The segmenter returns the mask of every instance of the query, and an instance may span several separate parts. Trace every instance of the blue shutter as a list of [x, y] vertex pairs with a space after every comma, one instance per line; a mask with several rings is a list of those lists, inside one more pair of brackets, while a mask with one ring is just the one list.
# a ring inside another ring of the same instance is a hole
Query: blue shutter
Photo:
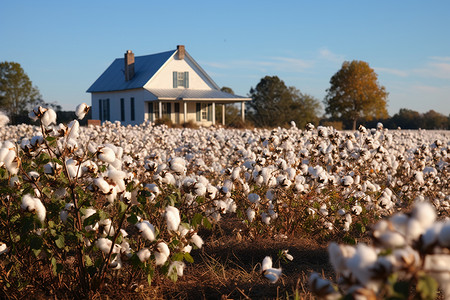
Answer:
[[177, 82], [178, 78], [177, 80], [177, 72], [175, 71], [173, 71], [173, 88], [177, 88], [178, 87]]
[[185, 88], [189, 88], [189, 72], [185, 71], [187, 72], [184, 72], [184, 86]]
[[106, 99], [106, 106], [105, 119], [109, 121], [110, 121], [110, 100], [108, 99]]
[[125, 121], [125, 107], [124, 98], [122, 98], [120, 99], [121, 113], [121, 121]]
[[103, 121], [102, 116], [102, 108], [103, 110], [102, 103], [102, 99], [99, 99], [99, 120], [102, 121]]
[[134, 121], [135, 119], [135, 101], [134, 97], [131, 97], [130, 100], [130, 117], [131, 121]]
[[199, 123], [201, 120], [201, 105], [200, 103], [196, 103], [196, 119]]

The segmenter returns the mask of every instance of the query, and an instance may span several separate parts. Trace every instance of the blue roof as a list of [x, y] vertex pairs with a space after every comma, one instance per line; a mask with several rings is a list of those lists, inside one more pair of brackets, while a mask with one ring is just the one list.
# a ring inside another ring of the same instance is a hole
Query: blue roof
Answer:
[[169, 51], [155, 54], [135, 57], [135, 76], [130, 80], [125, 82], [124, 67], [124, 58], [117, 58], [90, 87], [87, 91], [91, 93], [96, 92], [104, 92], [124, 90], [142, 88], [162, 66], [177, 50]]

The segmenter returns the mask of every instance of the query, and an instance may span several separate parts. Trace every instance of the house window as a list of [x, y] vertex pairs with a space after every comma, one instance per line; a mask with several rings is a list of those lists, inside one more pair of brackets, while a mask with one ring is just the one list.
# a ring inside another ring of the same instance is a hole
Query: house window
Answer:
[[208, 118], [208, 104], [204, 103], [202, 103], [201, 106], [201, 118], [202, 122], [203, 120], [207, 120]]
[[154, 103], [152, 102], [148, 102], [148, 119], [151, 123], [152, 122], [155, 120], [153, 113], [154, 115]]
[[99, 120], [103, 121], [110, 120], [110, 106], [109, 99], [99, 99]]
[[133, 97], [130, 98], [130, 103], [131, 121], [135, 121], [135, 102]]
[[153, 108], [155, 119], [154, 117], [155, 121], [157, 119], [159, 119], [159, 103], [157, 102], [153, 102]]
[[212, 121], [212, 107], [211, 103], [197, 103], [196, 106], [197, 109], [196, 120], [200, 122], [201, 121]]
[[173, 74], [173, 87], [176, 88], [180, 87], [189, 88], [189, 72], [178, 72], [174, 71]]
[[162, 117], [164, 118], [171, 119], [171, 103], [162, 103]]
[[124, 98], [122, 98], [120, 99], [121, 115], [121, 121], [125, 121], [125, 102]]

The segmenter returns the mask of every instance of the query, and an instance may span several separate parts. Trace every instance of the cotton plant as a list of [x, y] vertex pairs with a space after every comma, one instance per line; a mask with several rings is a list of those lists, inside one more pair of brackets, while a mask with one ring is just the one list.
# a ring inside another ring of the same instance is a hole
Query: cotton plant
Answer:
[[[124, 162], [123, 147], [114, 145], [105, 140], [100, 143], [75, 120], [66, 125], [56, 125], [56, 114], [51, 109], [36, 107], [28, 115], [40, 124], [38, 131], [26, 131], [35, 135], [30, 139], [25, 138], [19, 143], [2, 141], [0, 151], [0, 167], [2, 178], [8, 181], [8, 191], [0, 198], [7, 209], [1, 209], [2, 219], [8, 220], [12, 219], [21, 230], [17, 231], [12, 226], [8, 242], [1, 244], [2, 258], [15, 256], [20, 249], [31, 249], [37, 259], [44, 259], [51, 267], [55, 276], [65, 271], [74, 282], [78, 282], [82, 291], [99, 288], [99, 283], [111, 280], [108, 273], [113, 270], [117, 271], [129, 265], [151, 275], [156, 267], [174, 280], [183, 274], [184, 260], [194, 262], [189, 253], [193, 247], [202, 248], [203, 240], [197, 233], [198, 225], [192, 226], [186, 218], [181, 225], [181, 215], [174, 203], [167, 205], [166, 214], [160, 214], [154, 205], [148, 205], [145, 171], [130, 171], [127, 167], [139, 165], [129, 155]], [[171, 167], [178, 177], [183, 174], [184, 160], [174, 160]], [[85, 104], [77, 108], [77, 116], [81, 119], [89, 109]], [[72, 265], [60, 257], [74, 256]], [[130, 226], [136, 227], [138, 234], [129, 234]], [[152, 216], [157, 226], [142, 218]], [[158, 197], [158, 189], [154, 186], [152, 190]], [[3, 222], [1, 226], [11, 226]], [[73, 267], [80, 271], [72, 272]]]
[[337, 299], [343, 296], [357, 297], [361, 295], [376, 298], [392, 296], [396, 293], [408, 293], [408, 289], [397, 290], [396, 283], [403, 282], [410, 288], [414, 288], [418, 296], [422, 299], [435, 298], [437, 294], [437, 285], [441, 288], [445, 298], [450, 297], [450, 270], [447, 265], [450, 260], [448, 252], [450, 245], [450, 225], [447, 219], [437, 221], [437, 215], [435, 209], [428, 201], [418, 201], [409, 214], [398, 213], [376, 223], [372, 228], [372, 244], [359, 243], [355, 246], [340, 245], [332, 241], [328, 247], [330, 261], [337, 275], [338, 284], [334, 285], [329, 281], [321, 278], [316, 274], [310, 275], [310, 289], [323, 299]]

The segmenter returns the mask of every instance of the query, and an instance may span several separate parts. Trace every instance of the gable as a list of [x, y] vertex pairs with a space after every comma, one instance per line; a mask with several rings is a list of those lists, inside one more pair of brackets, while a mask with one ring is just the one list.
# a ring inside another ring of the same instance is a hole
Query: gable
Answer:
[[174, 83], [174, 72], [181, 73], [188, 72], [189, 89], [204, 90], [212, 89], [217, 90], [221, 89], [217, 85], [197, 63], [186, 53], [183, 59], [178, 59], [176, 55], [170, 58], [164, 65], [144, 87], [146, 90], [159, 89], [170, 89], [174, 88], [173, 81]]
[[176, 52], [178, 50], [173, 50], [165, 52], [143, 56], [135, 56], [135, 76], [130, 80], [125, 82], [124, 71], [124, 65], [125, 63], [124, 58], [115, 59], [113, 62], [91, 86], [87, 91], [91, 93], [98, 92], [105, 92], [125, 90], [141, 88], [145, 85]]

